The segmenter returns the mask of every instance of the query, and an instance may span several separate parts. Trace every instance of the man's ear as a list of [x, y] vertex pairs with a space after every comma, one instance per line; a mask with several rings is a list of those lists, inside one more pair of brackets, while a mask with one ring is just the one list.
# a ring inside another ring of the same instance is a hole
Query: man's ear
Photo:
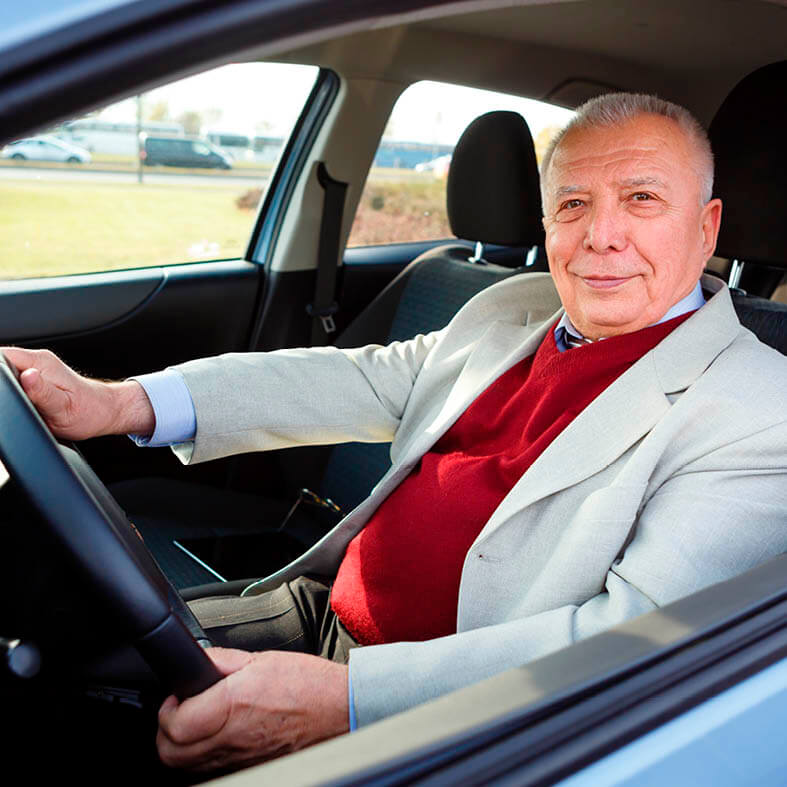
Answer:
[[718, 198], [713, 198], [703, 208], [701, 216], [701, 226], [703, 237], [703, 256], [706, 263], [714, 253], [716, 246], [720, 226], [722, 211], [722, 201]]

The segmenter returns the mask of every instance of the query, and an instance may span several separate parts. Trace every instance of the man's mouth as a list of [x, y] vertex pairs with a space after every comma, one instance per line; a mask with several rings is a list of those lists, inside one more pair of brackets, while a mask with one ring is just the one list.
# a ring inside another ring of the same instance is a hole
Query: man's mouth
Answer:
[[580, 277], [585, 284], [590, 287], [596, 289], [611, 289], [621, 285], [629, 281], [633, 277], [610, 277], [604, 276], [598, 277], [595, 276], [591, 277]]

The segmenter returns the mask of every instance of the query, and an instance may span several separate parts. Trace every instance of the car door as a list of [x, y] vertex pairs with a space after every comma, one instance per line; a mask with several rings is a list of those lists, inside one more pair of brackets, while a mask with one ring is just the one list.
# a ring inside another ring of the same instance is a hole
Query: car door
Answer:
[[60, 160], [59, 153], [60, 152], [55, 146], [44, 140], [36, 140], [36, 158], [42, 161], [56, 161]]
[[[243, 203], [246, 192], [264, 192], [267, 183], [282, 186], [281, 170], [289, 165], [289, 178], [299, 174], [286, 157], [291, 134], [303, 133], [302, 117], [320, 96], [318, 87], [328, 77], [305, 65], [295, 78], [300, 104], [290, 100], [287, 119], [263, 113], [261, 121], [276, 125], [279, 148], [286, 151], [277, 164], [247, 168], [242, 177], [219, 180], [222, 170], [207, 170], [204, 178], [142, 172], [135, 158], [94, 150], [94, 163], [88, 170], [67, 176], [64, 171], [39, 169], [28, 180], [5, 178], [0, 182], [4, 205], [17, 205], [3, 217], [0, 233], [4, 253], [0, 254], [0, 343], [49, 348], [85, 374], [112, 379], [159, 369], [191, 358], [250, 349], [260, 338], [254, 327], [262, 317], [263, 295], [273, 284], [264, 264], [250, 253], [250, 241], [281, 206], [259, 212]], [[84, 443], [85, 454], [106, 479], [177, 473], [180, 469], [167, 452], [138, 452], [126, 438], [111, 438]], [[209, 102], [219, 100], [228, 78], [210, 72], [193, 78], [190, 88], [163, 85], [141, 101], [153, 119], [162, 115], [164, 103], [179, 101], [218, 112], [219, 104], [198, 104], [201, 80], [218, 86]], [[265, 83], [274, 64], [249, 64], [248, 84]], [[205, 479], [222, 484], [228, 468], [218, 465], [202, 474]], [[98, 114], [114, 115], [125, 108], [111, 104]], [[309, 275], [294, 276], [299, 281], [288, 292], [308, 283]], [[270, 341], [288, 343], [284, 334]]]

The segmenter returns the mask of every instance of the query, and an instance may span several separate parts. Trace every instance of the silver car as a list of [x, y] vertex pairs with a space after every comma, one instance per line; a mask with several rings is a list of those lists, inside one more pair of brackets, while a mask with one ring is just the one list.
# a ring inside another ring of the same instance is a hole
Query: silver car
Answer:
[[91, 154], [85, 149], [51, 136], [36, 136], [18, 140], [5, 146], [0, 153], [1, 158], [20, 160], [31, 160], [76, 163], [91, 163]]

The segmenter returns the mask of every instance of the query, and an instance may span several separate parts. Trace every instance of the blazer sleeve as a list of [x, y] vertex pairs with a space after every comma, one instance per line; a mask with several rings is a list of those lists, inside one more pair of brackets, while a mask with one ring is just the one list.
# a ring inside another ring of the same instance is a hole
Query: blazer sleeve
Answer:
[[787, 550], [787, 423], [781, 423], [730, 443], [689, 463], [663, 483], [640, 513], [633, 538], [621, 558], [610, 567], [602, 591], [579, 604], [566, 605], [530, 616], [421, 643], [394, 643], [351, 650], [350, 663], [357, 723], [361, 726], [550, 653], [714, 583], [726, 580]]
[[265, 353], [228, 354], [189, 362], [173, 367], [183, 375], [195, 408], [197, 426], [194, 440], [174, 446], [173, 450], [184, 463], [195, 463], [233, 454], [305, 445], [329, 444], [349, 441], [382, 442], [392, 441], [416, 378], [442, 332], [438, 331], [386, 346], [372, 345], [355, 349], [340, 349], [332, 347], [284, 350]]

